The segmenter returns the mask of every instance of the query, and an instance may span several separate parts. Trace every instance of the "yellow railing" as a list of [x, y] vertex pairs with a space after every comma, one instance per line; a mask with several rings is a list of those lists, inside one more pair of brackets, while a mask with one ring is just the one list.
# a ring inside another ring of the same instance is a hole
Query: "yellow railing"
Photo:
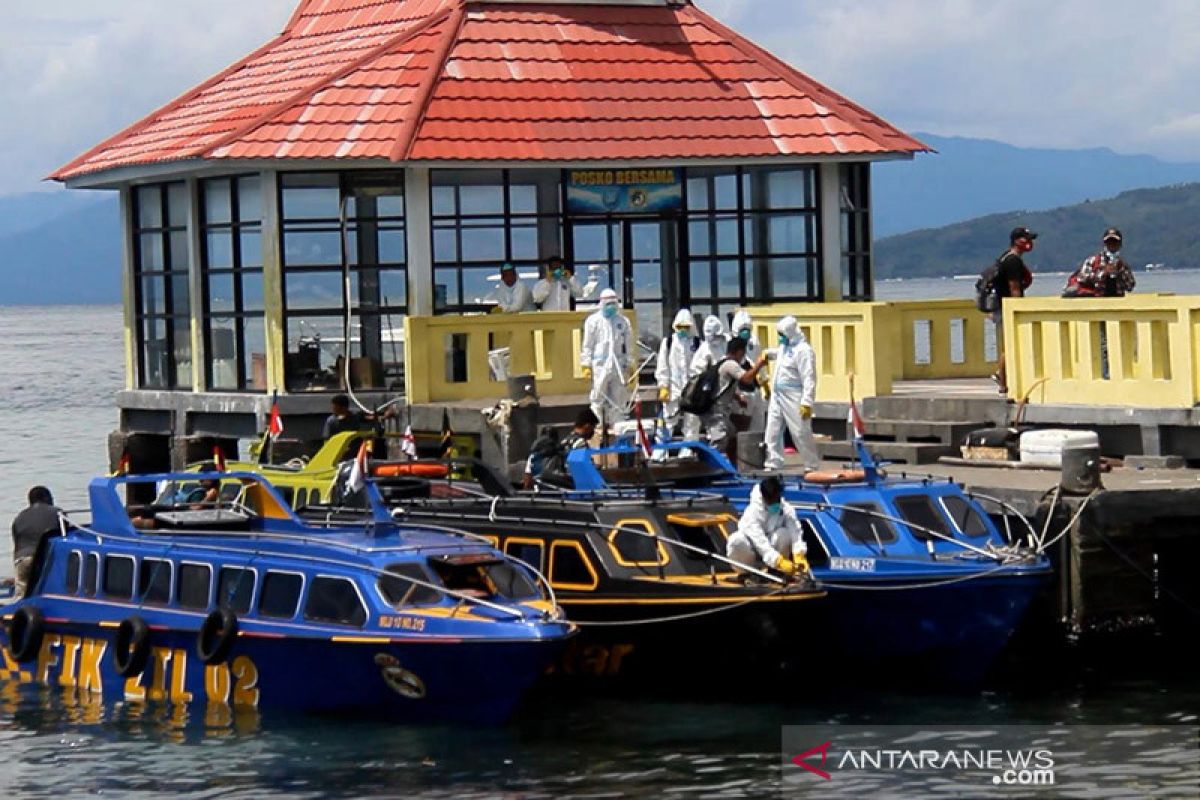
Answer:
[[971, 300], [925, 300], [887, 303], [895, 319], [891, 321], [901, 338], [900, 358], [895, 361], [893, 375], [896, 380], [924, 380], [986, 377], [996, 370], [995, 346], [988, 348], [988, 338], [992, 323], [987, 315], [980, 313]]
[[1040, 402], [1100, 406], [1191, 408], [1200, 400], [1200, 296], [1130, 295], [1122, 298], [1094, 299], [1026, 298], [1004, 303], [1005, 341], [1009, 387], [1013, 396], [1022, 396], [1034, 387], [1033, 399]]
[[[508, 393], [505, 383], [494, 379], [489, 353], [508, 348], [507, 375], [534, 375], [540, 395], [584, 394], [590, 391], [590, 382], [584, 379], [578, 361], [586, 312], [535, 312], [523, 314], [500, 314], [469, 316], [407, 317], [405, 321], [405, 364], [408, 401], [412, 404], [506, 397]], [[631, 311], [625, 314], [635, 327], [634, 338], [636, 342], [636, 324]]]

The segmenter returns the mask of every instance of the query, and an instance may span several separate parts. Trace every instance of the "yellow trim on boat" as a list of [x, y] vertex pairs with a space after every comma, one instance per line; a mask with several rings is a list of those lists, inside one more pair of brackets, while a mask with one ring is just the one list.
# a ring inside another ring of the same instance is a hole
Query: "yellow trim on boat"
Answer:
[[789, 594], [766, 594], [761, 596], [701, 597], [687, 598], [671, 597], [655, 599], [615, 598], [560, 598], [560, 605], [568, 608], [573, 605], [666, 605], [711, 604], [734, 604], [752, 602], [804, 601], [822, 598], [827, 594], [822, 591]]
[[[599, 577], [584, 547], [578, 541], [564, 540], [557, 540], [552, 543], [550, 548], [548, 573], [551, 586], [556, 589], [591, 591], [597, 588], [599, 584]], [[574, 583], [558, 582], [554, 581], [555, 552], [559, 547], [575, 549], [578, 553], [588, 571], [592, 580], [591, 585]]]
[[656, 548], [658, 553], [658, 560], [641, 562], [626, 561], [616, 544], [616, 537], [626, 528], [637, 526], [643, 529], [653, 538], [655, 533], [649, 522], [644, 519], [622, 519], [615, 523], [614, 528], [606, 539], [617, 562], [622, 567], [664, 567], [670, 563], [670, 556], [659, 539], [654, 538]]

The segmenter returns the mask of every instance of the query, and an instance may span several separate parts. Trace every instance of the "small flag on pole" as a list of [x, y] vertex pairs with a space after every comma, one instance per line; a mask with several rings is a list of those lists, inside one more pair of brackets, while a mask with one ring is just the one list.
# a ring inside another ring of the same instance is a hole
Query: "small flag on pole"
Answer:
[[278, 398], [278, 393], [276, 393], [273, 398], [268, 427], [268, 435], [272, 440], [276, 440], [283, 433], [284, 427], [279, 407]]
[[849, 381], [850, 395], [849, 421], [854, 431], [854, 435], [856, 439], [862, 439], [866, 436], [865, 425], [858, 408], [854, 395], [854, 380], [852, 374]]
[[365, 487], [366, 477], [369, 472], [368, 456], [372, 446], [370, 440], [364, 440], [361, 445], [352, 467], [347, 483], [348, 488], [353, 492], [359, 492]]
[[219, 445], [214, 445], [213, 450], [213, 461], [216, 472], [226, 472], [226, 464], [225, 455], [222, 449]]
[[452, 459], [455, 455], [455, 450], [453, 440], [454, 432], [451, 426], [448, 410], [444, 409], [441, 436], [441, 459]]
[[131, 471], [131, 456], [129, 450], [124, 449], [118, 461], [115, 472], [116, 475], [128, 475]]
[[415, 438], [410, 424], [405, 429], [401, 444], [401, 451], [411, 460], [416, 460], [418, 453]]
[[641, 402], [639, 399], [635, 405], [635, 412], [637, 423], [637, 428], [638, 440], [645, 458], [650, 458], [652, 455], [652, 446], [644, 427], [642, 417], [642, 409]]

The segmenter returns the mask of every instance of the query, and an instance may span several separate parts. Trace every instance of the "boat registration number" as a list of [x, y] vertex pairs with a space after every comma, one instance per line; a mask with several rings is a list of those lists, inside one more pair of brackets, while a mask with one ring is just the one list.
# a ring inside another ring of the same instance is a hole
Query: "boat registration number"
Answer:
[[856, 572], [874, 572], [876, 569], [876, 560], [872, 558], [832, 557], [830, 561], [830, 566], [832, 569]]

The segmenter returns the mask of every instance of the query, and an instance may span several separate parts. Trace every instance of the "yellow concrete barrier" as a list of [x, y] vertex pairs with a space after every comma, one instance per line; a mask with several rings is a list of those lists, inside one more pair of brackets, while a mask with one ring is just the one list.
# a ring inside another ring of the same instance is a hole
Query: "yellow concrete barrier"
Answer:
[[987, 348], [988, 331], [992, 324], [988, 316], [979, 311], [972, 300], [931, 300], [887, 303], [895, 317], [893, 322], [901, 339], [901, 357], [896, 361], [893, 375], [896, 380], [926, 380], [986, 377], [996, 370], [995, 348]]
[[1092, 299], [1024, 298], [1005, 302], [1004, 314], [1008, 380], [1012, 396], [1022, 396], [1037, 384], [1032, 396], [1037, 402], [1100, 406], [1191, 408], [1200, 398], [1200, 296], [1131, 295], [1121, 298]]
[[[413, 404], [465, 400], [502, 398], [508, 395], [506, 383], [494, 380], [488, 353], [504, 348], [509, 348], [508, 375], [534, 375], [540, 395], [584, 394], [590, 391], [590, 382], [584, 379], [578, 361], [582, 340], [582, 326], [589, 312], [535, 312], [522, 314], [501, 314], [466, 316], [407, 317], [405, 321], [405, 364], [408, 401]], [[630, 310], [625, 315], [634, 326], [634, 342], [636, 338], [636, 323]]]

